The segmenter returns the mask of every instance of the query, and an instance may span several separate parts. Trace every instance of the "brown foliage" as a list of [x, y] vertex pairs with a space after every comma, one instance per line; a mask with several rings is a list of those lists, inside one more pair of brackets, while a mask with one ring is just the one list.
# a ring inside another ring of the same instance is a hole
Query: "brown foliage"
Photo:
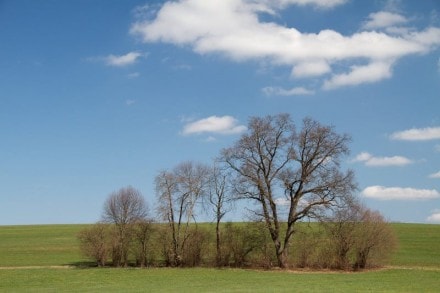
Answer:
[[80, 248], [83, 254], [88, 257], [94, 260], [98, 266], [105, 266], [107, 258], [109, 253], [108, 234], [108, 225], [100, 223], [97, 223], [90, 227], [83, 230], [79, 232], [78, 237], [80, 244]]

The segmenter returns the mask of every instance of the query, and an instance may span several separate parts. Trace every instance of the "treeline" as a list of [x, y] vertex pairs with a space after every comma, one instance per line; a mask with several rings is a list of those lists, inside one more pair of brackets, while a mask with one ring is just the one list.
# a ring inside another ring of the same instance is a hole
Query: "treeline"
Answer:
[[[150, 212], [140, 192], [131, 187], [124, 188], [110, 195], [104, 205], [102, 222], [85, 229], [79, 235], [82, 250], [85, 255], [95, 260], [98, 266], [169, 266], [176, 267], [189, 266], [278, 267], [282, 268], [301, 267], [343, 269], [361, 269], [382, 264], [396, 246], [392, 231], [382, 216], [360, 204], [355, 196], [356, 188], [353, 171], [341, 169], [341, 159], [348, 154], [349, 135], [338, 135], [332, 127], [324, 126], [309, 118], [304, 120], [299, 132], [288, 114], [281, 114], [276, 116], [254, 117], [250, 119], [247, 132], [231, 147], [223, 150], [212, 166], [190, 162], [181, 163], [172, 169], [159, 172], [155, 179], [156, 195], [155, 214]], [[245, 223], [222, 223], [225, 215], [233, 210], [236, 201], [246, 204], [250, 217]], [[196, 224], [199, 211], [210, 214], [214, 220], [212, 224]]]

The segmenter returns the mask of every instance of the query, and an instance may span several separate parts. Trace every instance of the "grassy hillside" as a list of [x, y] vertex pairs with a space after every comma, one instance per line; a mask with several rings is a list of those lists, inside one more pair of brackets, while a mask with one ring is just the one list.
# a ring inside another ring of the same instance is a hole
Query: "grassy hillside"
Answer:
[[39, 226], [0, 226], [0, 267], [11, 266], [40, 266], [73, 264], [82, 261], [83, 259], [80, 253], [76, 236], [79, 231], [85, 227], [85, 225], [41, 225]]
[[400, 224], [392, 224], [398, 238], [399, 245], [398, 250], [395, 254], [392, 260], [392, 265], [403, 266], [429, 266], [440, 267], [440, 225], [416, 224]]

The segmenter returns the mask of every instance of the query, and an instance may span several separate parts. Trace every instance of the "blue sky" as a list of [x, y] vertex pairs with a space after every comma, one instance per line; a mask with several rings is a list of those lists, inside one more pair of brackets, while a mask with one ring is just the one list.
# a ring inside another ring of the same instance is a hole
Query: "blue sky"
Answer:
[[87, 223], [99, 220], [103, 203], [109, 193], [128, 185], [139, 189], [153, 208], [155, 196], [153, 181], [158, 172], [188, 160], [208, 163], [223, 148], [231, 145], [245, 129], [249, 117], [288, 112], [299, 126], [306, 115], [334, 127], [337, 132], [350, 134], [353, 140], [343, 168], [354, 168], [359, 186], [359, 196], [369, 207], [380, 210], [390, 221], [440, 223], [440, 3], [435, 0], [418, 1], [308, 0], [242, 0], [208, 1], [204, 0], [158, 1], [54, 1], [0, 0], [0, 224]]

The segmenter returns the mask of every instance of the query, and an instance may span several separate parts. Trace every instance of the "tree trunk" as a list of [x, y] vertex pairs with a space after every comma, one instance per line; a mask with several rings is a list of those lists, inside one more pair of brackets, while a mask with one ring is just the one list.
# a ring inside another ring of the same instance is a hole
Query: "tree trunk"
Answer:
[[287, 269], [289, 268], [288, 259], [288, 253], [286, 248], [280, 249], [282, 248], [278, 249], [277, 248], [277, 253], [276, 253], [278, 265], [281, 269]]
[[220, 267], [222, 264], [221, 248], [220, 237], [220, 222], [218, 218], [216, 225], [216, 263], [217, 267]]

